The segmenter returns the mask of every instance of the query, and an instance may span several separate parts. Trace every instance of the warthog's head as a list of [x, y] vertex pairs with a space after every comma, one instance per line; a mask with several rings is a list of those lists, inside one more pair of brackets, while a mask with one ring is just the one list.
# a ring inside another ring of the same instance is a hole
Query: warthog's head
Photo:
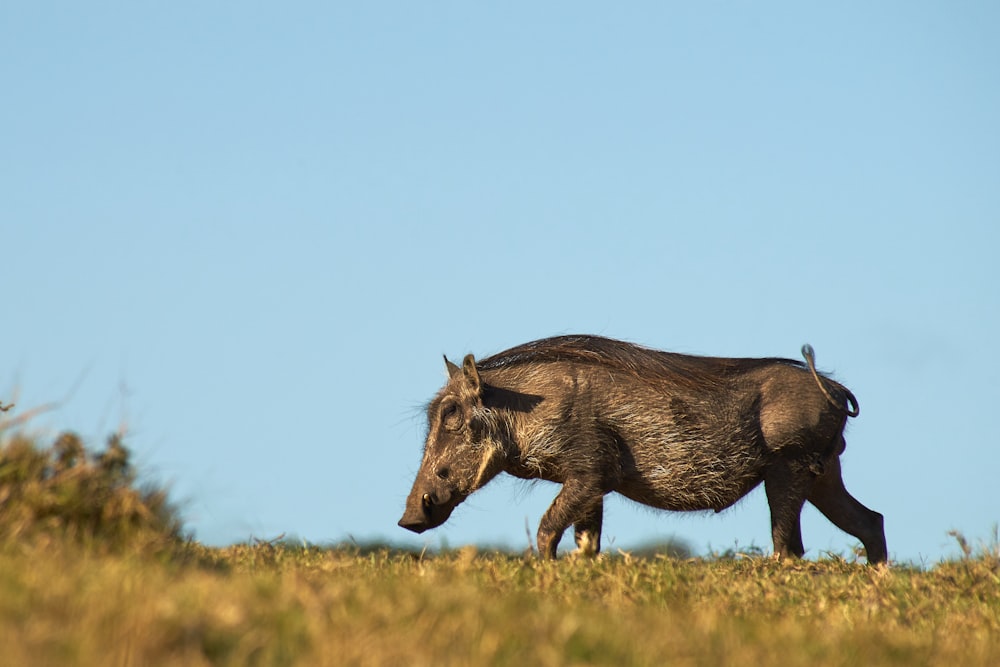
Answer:
[[496, 425], [492, 413], [483, 407], [483, 386], [473, 356], [467, 355], [461, 368], [445, 359], [450, 379], [428, 407], [428, 433], [421, 465], [407, 500], [405, 512], [398, 523], [402, 527], [417, 533], [439, 526], [449, 518], [455, 507], [496, 475], [502, 467], [501, 446], [494, 440]]

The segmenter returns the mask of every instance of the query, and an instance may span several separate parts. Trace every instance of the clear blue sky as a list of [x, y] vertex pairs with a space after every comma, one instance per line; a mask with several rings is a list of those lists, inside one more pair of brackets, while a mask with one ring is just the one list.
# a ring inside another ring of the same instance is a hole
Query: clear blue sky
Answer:
[[[31, 422], [36, 431], [76, 428], [96, 445], [123, 423], [145, 477], [170, 484], [196, 537], [213, 545], [289, 533], [314, 542], [383, 539], [422, 545], [496, 543], [522, 548], [557, 488], [500, 478], [463, 505], [445, 526], [417, 538], [395, 526], [421, 455], [425, 404], [445, 379], [441, 356], [486, 355], [525, 341], [560, 333], [598, 333], [675, 351], [732, 356], [797, 356], [802, 342], [814, 344], [819, 363], [858, 394], [862, 416], [850, 424], [844, 466], [849, 490], [885, 516], [890, 552], [897, 560], [932, 561], [958, 552], [948, 530], [986, 541], [998, 521], [1000, 300], [1000, 5], [994, 2], [776, 3], [502, 3], [8, 2], [0, 10], [0, 395], [24, 410], [56, 399], [62, 407]], [[720, 516], [660, 513], [615, 500], [607, 508], [604, 545], [612, 550], [676, 535], [700, 551], [754, 545], [771, 549], [765, 498], [760, 490]], [[857, 542], [808, 508], [803, 521], [808, 556], [847, 551]]]

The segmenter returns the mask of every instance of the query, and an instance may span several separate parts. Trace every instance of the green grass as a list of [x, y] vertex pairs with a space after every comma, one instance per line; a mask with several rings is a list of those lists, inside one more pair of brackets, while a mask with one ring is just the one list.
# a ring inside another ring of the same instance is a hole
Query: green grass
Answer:
[[[51, 486], [40, 496], [62, 498], [69, 514], [59, 515], [48, 500], [27, 511], [33, 495], [8, 493], [0, 507], [0, 663], [14, 665], [715, 665], [1000, 665], [1000, 555], [995, 545], [967, 551], [963, 559], [926, 568], [898, 566], [876, 569], [834, 557], [818, 562], [778, 562], [766, 557], [693, 559], [612, 555], [593, 560], [566, 558], [553, 562], [469, 548], [432, 555], [385, 549], [298, 547], [268, 542], [214, 549], [184, 540], [157, 492], [136, 492], [129, 504], [114, 498], [132, 487], [134, 476], [125, 484], [91, 483], [111, 509], [94, 514], [85, 500]], [[6, 448], [0, 470], [16, 469]], [[96, 475], [100, 457], [84, 456]], [[51, 466], [41, 477], [51, 480], [57, 472]], [[145, 498], [152, 506], [137, 511]]]

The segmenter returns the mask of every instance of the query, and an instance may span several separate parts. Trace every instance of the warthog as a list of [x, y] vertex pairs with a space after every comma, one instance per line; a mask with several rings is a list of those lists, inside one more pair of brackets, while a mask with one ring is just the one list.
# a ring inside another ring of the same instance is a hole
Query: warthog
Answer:
[[445, 523], [456, 506], [502, 471], [523, 479], [540, 479], [561, 483], [562, 488], [542, 518], [536, 537], [541, 557], [554, 558], [563, 532], [572, 524], [579, 552], [595, 555], [600, 549], [604, 495], [615, 492], [644, 505], [673, 511], [721, 510], [730, 507], [763, 481], [770, 510], [774, 554], [785, 557], [804, 555], [799, 516], [807, 499], [833, 523], [864, 543], [869, 564], [887, 560], [882, 515], [865, 507], [848, 493], [842, 481], [839, 457], [845, 448], [843, 430], [848, 416], [857, 416], [858, 403], [848, 388], [816, 372], [811, 346], [802, 347], [807, 363], [778, 358], [712, 358], [668, 353], [602, 337], [576, 335], [537, 340], [477, 362], [470, 353], [459, 367], [445, 359], [449, 380], [428, 405], [428, 432], [422, 460], [399, 526], [418, 533]]

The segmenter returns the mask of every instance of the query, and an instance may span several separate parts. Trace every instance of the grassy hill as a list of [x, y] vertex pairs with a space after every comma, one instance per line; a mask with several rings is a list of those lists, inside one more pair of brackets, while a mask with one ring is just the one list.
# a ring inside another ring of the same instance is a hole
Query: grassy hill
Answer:
[[[388, 549], [326, 548], [259, 543], [216, 549], [185, 540], [161, 492], [138, 490], [121, 442], [96, 456], [72, 447], [75, 459], [58, 462], [69, 441], [45, 450], [7, 439], [0, 462], [0, 663], [14, 665], [671, 665], [1000, 665], [1000, 555], [995, 545], [928, 569], [900, 566], [873, 568], [834, 558], [818, 562], [778, 562], [766, 557], [694, 559], [616, 554], [593, 560], [566, 558], [556, 562], [470, 548], [432, 555]], [[36, 479], [19, 462], [34, 451]], [[108, 451], [117, 452], [117, 465], [110, 465]]]

